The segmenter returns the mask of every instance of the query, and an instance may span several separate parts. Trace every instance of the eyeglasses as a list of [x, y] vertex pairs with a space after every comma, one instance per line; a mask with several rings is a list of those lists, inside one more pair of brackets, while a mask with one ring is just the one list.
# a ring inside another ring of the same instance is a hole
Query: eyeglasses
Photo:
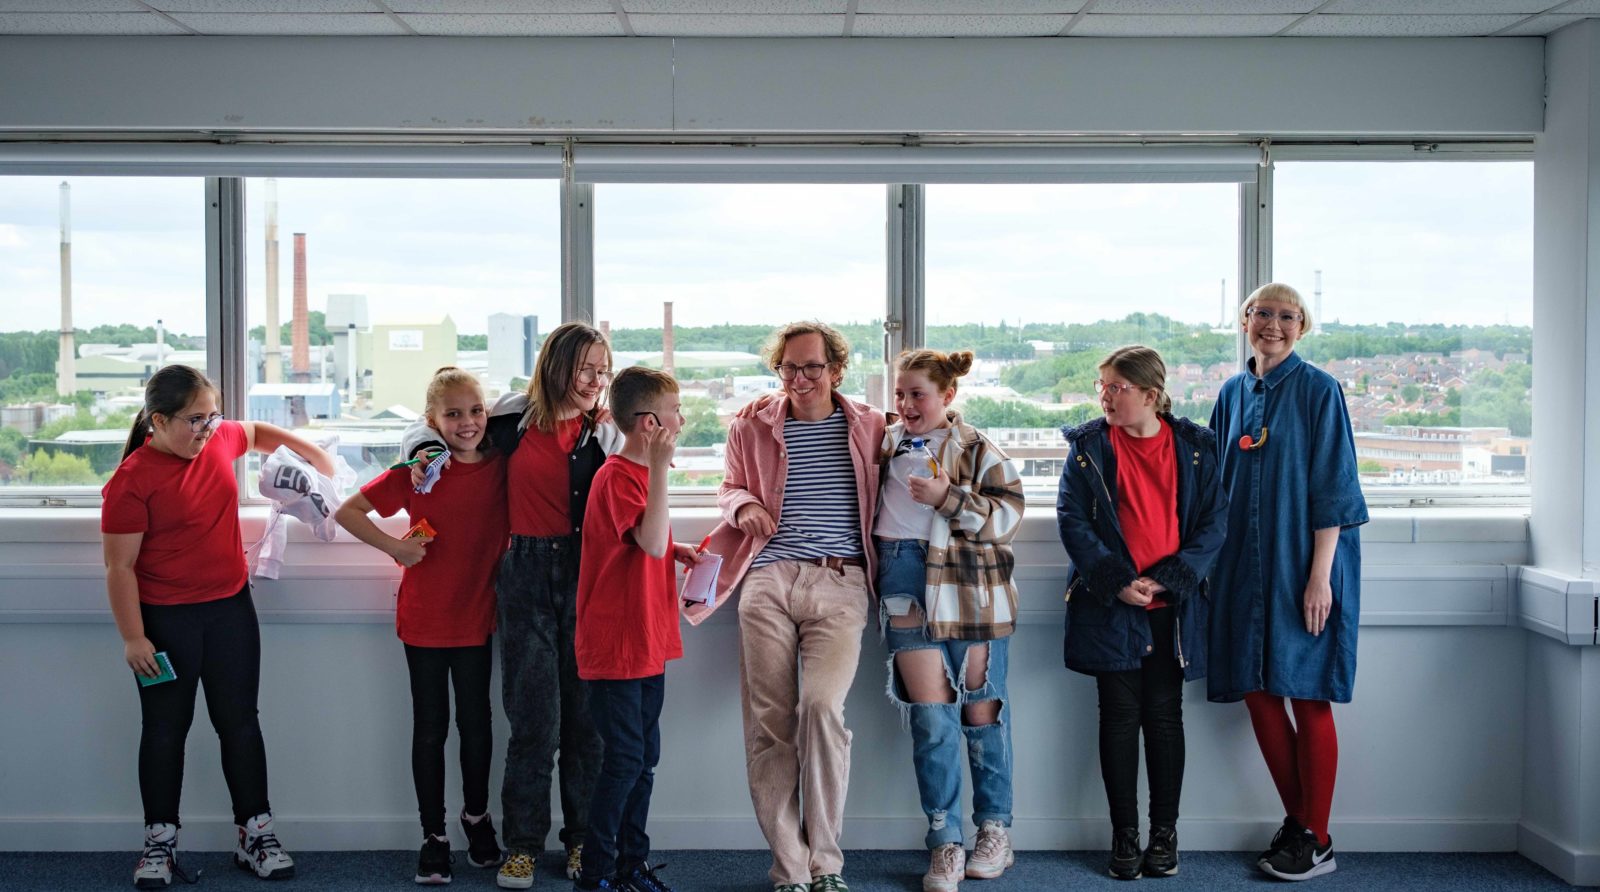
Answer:
[[1094, 383], [1095, 388], [1098, 393], [1106, 393], [1115, 398], [1126, 392], [1131, 392], [1141, 389], [1139, 386], [1131, 384], [1125, 384], [1113, 382], [1108, 382], [1098, 379]]
[[1298, 326], [1304, 319], [1302, 314], [1287, 311], [1279, 313], [1263, 307], [1253, 307], [1246, 312], [1248, 318], [1260, 325], [1266, 325], [1275, 318], [1282, 327]]
[[591, 384], [597, 381], [606, 384], [612, 381], [614, 376], [610, 369], [598, 369], [590, 367], [584, 367], [577, 370], [575, 376], [578, 382], [585, 384]]
[[221, 413], [213, 413], [205, 416], [197, 415], [181, 420], [188, 423], [192, 433], [199, 433], [214, 428], [225, 416]]
[[832, 363], [810, 363], [803, 365], [798, 365], [791, 363], [781, 363], [774, 368], [783, 381], [793, 381], [798, 373], [803, 373], [806, 379], [815, 381], [820, 379]]

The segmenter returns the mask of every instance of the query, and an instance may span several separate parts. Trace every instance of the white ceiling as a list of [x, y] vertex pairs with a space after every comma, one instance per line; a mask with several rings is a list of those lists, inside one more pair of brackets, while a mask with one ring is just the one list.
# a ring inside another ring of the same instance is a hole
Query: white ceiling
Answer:
[[1600, 0], [0, 0], [0, 35], [186, 35], [790, 37], [1450, 37], [1543, 35], [1585, 18], [1600, 17]]

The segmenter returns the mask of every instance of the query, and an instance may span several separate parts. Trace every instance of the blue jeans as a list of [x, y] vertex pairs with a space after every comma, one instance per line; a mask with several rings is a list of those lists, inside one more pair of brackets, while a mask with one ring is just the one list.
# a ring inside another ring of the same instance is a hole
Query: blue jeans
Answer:
[[640, 679], [589, 681], [589, 703], [594, 723], [604, 741], [604, 757], [588, 808], [589, 831], [582, 856], [581, 880], [590, 884], [617, 874], [626, 875], [649, 860], [650, 842], [646, 829], [654, 775], [660, 756], [660, 717], [664, 701], [664, 674]]
[[[909, 725], [913, 741], [913, 759], [922, 807], [930, 822], [925, 841], [929, 850], [948, 843], [965, 843], [959, 812], [961, 788], [961, 739], [966, 737], [968, 762], [973, 782], [973, 822], [978, 825], [994, 819], [1009, 827], [1012, 820], [1012, 744], [1008, 721], [1006, 685], [1009, 638], [986, 641], [929, 639], [925, 625], [913, 628], [891, 627], [889, 618], [910, 613], [925, 617], [924, 588], [926, 573], [927, 544], [923, 540], [876, 540], [878, 552], [877, 580], [882, 624], [889, 653], [887, 694]], [[920, 649], [938, 649], [955, 698], [953, 703], [908, 703], [894, 663], [897, 653]], [[965, 704], [1001, 700], [1000, 715], [994, 723], [976, 726], [963, 723], [962, 711]], [[968, 656], [971, 647], [988, 644], [988, 663], [982, 686], [972, 690], [965, 685]]]

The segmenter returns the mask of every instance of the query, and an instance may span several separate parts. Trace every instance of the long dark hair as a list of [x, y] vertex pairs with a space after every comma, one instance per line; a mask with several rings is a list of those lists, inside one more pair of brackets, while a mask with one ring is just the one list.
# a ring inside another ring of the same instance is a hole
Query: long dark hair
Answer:
[[218, 389], [204, 374], [189, 366], [175, 364], [163, 367], [152, 375], [145, 384], [144, 405], [134, 418], [123, 456], [124, 460], [141, 446], [153, 432], [151, 418], [155, 413], [172, 418], [195, 399], [198, 393], [205, 390], [217, 393]]

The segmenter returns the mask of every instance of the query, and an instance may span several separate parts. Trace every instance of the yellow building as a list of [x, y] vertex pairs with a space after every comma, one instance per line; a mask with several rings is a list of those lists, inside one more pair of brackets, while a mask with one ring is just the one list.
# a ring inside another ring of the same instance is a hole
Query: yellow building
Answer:
[[438, 367], [457, 364], [457, 328], [448, 313], [433, 317], [420, 317], [387, 321], [373, 325], [370, 335], [371, 353], [371, 408], [379, 410], [395, 405], [405, 406], [418, 413], [422, 411], [426, 385]]

